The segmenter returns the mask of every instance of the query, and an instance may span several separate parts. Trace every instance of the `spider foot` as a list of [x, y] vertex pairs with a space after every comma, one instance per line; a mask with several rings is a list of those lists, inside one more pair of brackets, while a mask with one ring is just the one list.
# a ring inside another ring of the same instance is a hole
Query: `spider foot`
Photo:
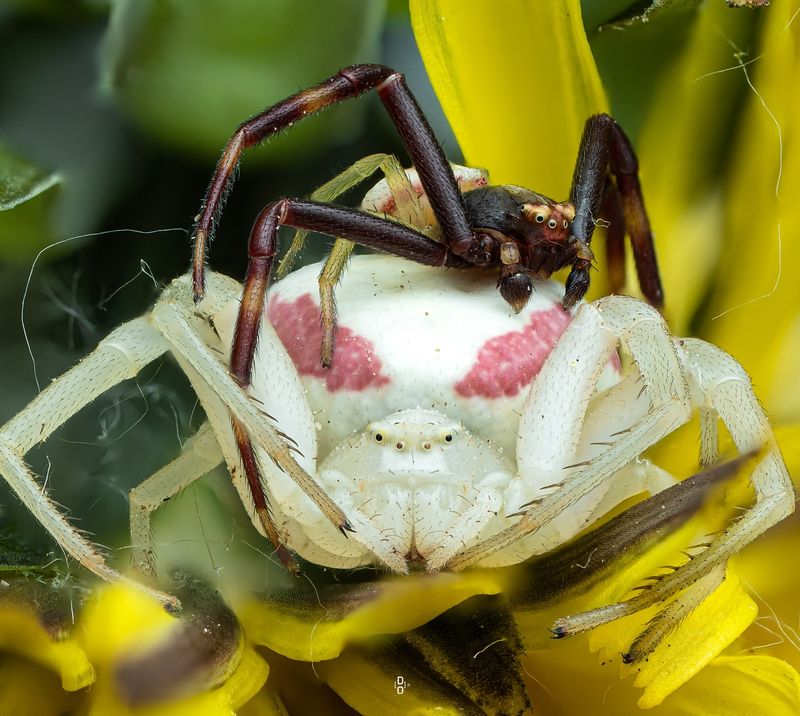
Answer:
[[283, 545], [281, 544], [276, 547], [275, 552], [286, 571], [295, 576], [299, 576], [301, 573], [301, 569], [299, 563], [295, 554]]
[[[695, 609], [721, 585], [725, 577], [725, 566], [721, 565], [704, 576], [681, 592], [665, 601], [623, 654], [622, 659], [625, 664], [635, 664], [647, 659], [682, 623]], [[558, 619], [550, 629], [554, 639], [559, 639], [584, 631], [596, 628], [616, 619], [633, 614], [642, 609], [641, 596], [632, 599]]]

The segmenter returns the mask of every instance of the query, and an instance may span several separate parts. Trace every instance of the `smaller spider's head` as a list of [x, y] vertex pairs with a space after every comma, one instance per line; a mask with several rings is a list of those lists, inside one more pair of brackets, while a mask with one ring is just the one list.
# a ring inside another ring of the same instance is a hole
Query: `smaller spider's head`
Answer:
[[533, 291], [533, 278], [545, 279], [574, 259], [576, 248], [570, 231], [577, 211], [571, 203], [560, 203], [523, 187], [507, 185], [478, 188], [464, 194], [463, 198], [470, 226], [476, 231], [491, 238], [495, 243], [491, 259], [500, 264], [501, 270], [498, 279], [498, 287], [502, 296], [515, 312], [521, 311], [527, 303]]
[[558, 203], [547, 201], [526, 202], [520, 206], [520, 219], [528, 225], [525, 232], [528, 238], [533, 238], [538, 242], [566, 244], [569, 238], [571, 224], [575, 217], [575, 207], [569, 203]]
[[543, 195], [522, 187], [510, 185], [481, 187], [463, 195], [470, 226], [502, 240], [515, 240], [521, 248], [548, 245], [556, 247], [566, 245], [569, 241], [571, 225], [576, 215], [575, 207], [569, 203], [559, 203]]

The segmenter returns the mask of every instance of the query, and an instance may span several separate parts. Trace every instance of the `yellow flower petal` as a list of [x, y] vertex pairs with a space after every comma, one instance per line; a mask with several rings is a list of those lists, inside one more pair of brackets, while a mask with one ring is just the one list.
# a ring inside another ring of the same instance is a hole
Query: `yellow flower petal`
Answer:
[[117, 585], [99, 587], [94, 598], [86, 606], [81, 617], [80, 639], [92, 662], [96, 664], [106, 664], [115, 660], [118, 655], [126, 653], [133, 648], [142, 648], [160, 641], [177, 623], [177, 619], [169, 615], [160, 605], [140, 591]]
[[[260, 691], [242, 707], [236, 707], [237, 716], [287, 716], [287, 711], [279, 697], [268, 688], [265, 688]], [[310, 708], [309, 712], [314, 713]]]
[[800, 675], [785, 662], [766, 656], [748, 656], [744, 657], [719, 657], [663, 703], [669, 713], [682, 716], [795, 716], [800, 712]]
[[102, 588], [86, 608], [80, 622], [81, 642], [98, 670], [97, 680], [90, 693], [90, 716], [104, 716], [112, 713], [116, 716], [145, 713], [149, 716], [230, 716], [260, 690], [268, 676], [268, 666], [252, 648], [244, 647], [238, 664], [229, 678], [219, 687], [193, 696], [135, 708], [129, 706], [121, 700], [116, 670], [121, 661], [132, 654], [157, 645], [167, 638], [172, 630], [180, 627], [179, 621], [167, 614], [160, 605], [137, 590], [115, 585]]
[[[722, 247], [728, 241], [722, 230], [723, 209], [713, 162], [721, 160], [717, 154], [731, 120], [731, 110], [738, 94], [738, 77], [731, 73], [703, 77], [731, 63], [731, 48], [725, 38], [737, 38], [740, 29], [750, 18], [740, 13], [731, 13], [724, 3], [711, 2], [698, 8], [686, 48], [660, 82], [637, 141], [643, 190], [654, 233], [666, 300], [666, 312], [674, 332], [679, 335], [687, 334], [689, 322], [701, 299]], [[678, 97], [681, 111], [675, 110]]]
[[[756, 389], [777, 419], [796, 419], [800, 413], [800, 390], [796, 377], [796, 355], [789, 356], [783, 346], [795, 348], [800, 344], [797, 334], [800, 309], [800, 205], [795, 198], [800, 194], [800, 115], [797, 111], [797, 98], [800, 93], [800, 56], [797, 51], [800, 35], [796, 3], [776, 0], [765, 14], [760, 42], [746, 68], [754, 88], [749, 88], [744, 122], [737, 133], [739, 150], [731, 174], [732, 179], [726, 202], [725, 248], [718, 274], [726, 279], [720, 283], [705, 330], [710, 339], [733, 354], [752, 375]], [[741, 82], [748, 82], [742, 73]]]
[[470, 712], [470, 702], [460, 696], [455, 689], [449, 689], [420, 671], [413, 675], [396, 673], [393, 669], [394, 661], [382, 659], [379, 652], [352, 648], [345, 651], [339, 658], [316, 665], [323, 679], [352, 707], [362, 714], [380, 714], [387, 716], [455, 716]]
[[66, 691], [74, 691], [90, 685], [94, 678], [94, 670], [86, 654], [74, 637], [69, 637], [62, 640], [55, 640], [47, 632], [36, 617], [28, 611], [12, 605], [0, 605], [0, 649], [15, 652], [51, 669], [60, 675], [62, 686]]
[[744, 591], [738, 578], [729, 566], [726, 579], [680, 625], [667, 641], [661, 643], [643, 664], [634, 667], [638, 672], [634, 682], [635, 686], [644, 687], [644, 692], [637, 704], [642, 708], [652, 708], [705, 667], [742, 633], [757, 616], [758, 607]]
[[488, 168], [492, 182], [523, 185], [558, 199], [567, 197], [583, 124], [592, 113], [608, 110], [603, 88], [584, 32], [578, 0], [538, 0], [534, 2], [489, 3], [482, 0], [410, 0], [412, 25], [425, 65], [439, 99], [457, 137], [469, 165]]
[[299, 595], [293, 596], [291, 602], [250, 602], [240, 612], [240, 618], [250, 641], [263, 645], [292, 659], [317, 662], [337, 657], [348, 643], [362, 641], [376, 634], [395, 634], [404, 632], [424, 624], [453, 606], [476, 594], [496, 594], [502, 591], [510, 578], [511, 570], [481, 570], [462, 574], [442, 574], [387, 579], [368, 584], [355, 600], [336, 605], [323, 594], [320, 603], [315, 593], [312, 601]]

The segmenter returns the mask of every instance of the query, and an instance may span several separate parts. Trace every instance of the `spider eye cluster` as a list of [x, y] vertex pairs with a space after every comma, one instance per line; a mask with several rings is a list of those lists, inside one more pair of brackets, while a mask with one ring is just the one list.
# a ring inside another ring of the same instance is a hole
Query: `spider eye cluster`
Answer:
[[428, 451], [437, 446], [451, 445], [457, 442], [459, 432], [454, 425], [439, 426], [433, 429], [430, 425], [409, 424], [389, 425], [385, 423], [372, 423], [368, 430], [370, 442], [374, 445], [391, 447], [401, 452], [409, 447], [417, 450]]
[[561, 218], [565, 211], [565, 206], [559, 205], [554, 208], [545, 204], [535, 204], [527, 203], [522, 206], [522, 214], [527, 220], [540, 224], [547, 222], [547, 227], [552, 230], [556, 230], [560, 222], [564, 229], [568, 228], [572, 216], [568, 213], [568, 218]]

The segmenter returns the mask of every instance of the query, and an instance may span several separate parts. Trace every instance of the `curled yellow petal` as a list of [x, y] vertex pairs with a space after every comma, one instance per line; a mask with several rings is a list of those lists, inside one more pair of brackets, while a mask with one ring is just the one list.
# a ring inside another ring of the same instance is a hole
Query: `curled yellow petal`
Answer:
[[410, 0], [412, 26], [431, 81], [469, 164], [489, 169], [492, 182], [523, 185], [557, 198], [566, 198], [584, 121], [593, 113], [607, 110], [606, 99], [582, 24], [579, 0], [538, 0], [534, 2], [491, 3], [480, 0]]
[[364, 585], [358, 592], [349, 593], [336, 603], [326, 595], [307, 595], [293, 594], [290, 601], [251, 602], [240, 611], [240, 616], [250, 641], [263, 645], [291, 659], [316, 662], [337, 657], [348, 643], [358, 642], [378, 634], [397, 634], [418, 627], [475, 594], [496, 594], [502, 591], [509, 578], [510, 570], [481, 570], [462, 574], [441, 574], [390, 579]]
[[[118, 716], [137, 713], [144, 709], [151, 716], [228, 716], [254, 696], [265, 683], [269, 667], [254, 650], [240, 643], [223, 668], [227, 669], [222, 676], [230, 675], [221, 685], [211, 689], [212, 684], [198, 685], [192, 688], [193, 695], [185, 696], [179, 692], [136, 706], [127, 703], [123, 695], [120, 667], [130, 655], [156, 648], [182, 632], [185, 623], [168, 615], [159, 604], [137, 590], [115, 585], [101, 588], [81, 615], [79, 634], [81, 641], [97, 669], [97, 679], [88, 697], [90, 702], [88, 713], [92, 716], [104, 716], [112, 713]], [[174, 666], [165, 662], [163, 669], [170, 670]], [[208, 638], [215, 638], [209, 629]]]
[[53, 670], [60, 675], [62, 686], [66, 691], [74, 691], [90, 685], [94, 678], [94, 670], [85, 652], [74, 638], [70, 637], [60, 640], [53, 639], [47, 632], [36, 617], [28, 611], [9, 604], [0, 605], [0, 649], [17, 653]]
[[637, 704], [642, 708], [649, 708], [660, 703], [670, 694], [703, 669], [743, 632], [757, 616], [758, 608], [754, 601], [746, 594], [737, 576], [729, 568], [727, 576], [720, 586], [709, 595], [643, 663], [634, 667], [637, 673], [634, 684], [645, 689]]
[[800, 711], [800, 677], [794, 669], [783, 661], [766, 656], [741, 656], [737, 657], [720, 657], [707, 666], [703, 671], [664, 701], [665, 713], [681, 716], [740, 716], [744, 714], [771, 716], [796, 716]]

